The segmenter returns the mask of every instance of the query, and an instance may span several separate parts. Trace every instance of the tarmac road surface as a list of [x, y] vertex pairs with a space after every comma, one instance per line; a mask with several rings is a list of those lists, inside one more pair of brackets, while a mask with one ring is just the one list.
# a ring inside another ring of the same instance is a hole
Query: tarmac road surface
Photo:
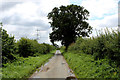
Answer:
[[75, 76], [72, 71], [68, 66], [68, 64], [67, 64], [65, 59], [64, 58], [61, 54], [62, 53], [58, 50], [57, 50], [54, 56], [50, 59], [48, 63], [47, 63], [43, 66], [39, 68], [40, 70], [35, 72], [30, 78], [67, 78], [69, 76], [74, 76], [75, 78]]

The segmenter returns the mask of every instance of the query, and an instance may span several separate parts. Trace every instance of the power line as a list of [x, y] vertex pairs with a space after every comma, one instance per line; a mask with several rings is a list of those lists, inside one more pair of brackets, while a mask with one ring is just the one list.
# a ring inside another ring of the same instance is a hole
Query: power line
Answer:
[[47, 37], [41, 37], [39, 34], [40, 31], [44, 31], [42, 30], [37, 29], [36, 32], [37, 30], [36, 39], [37, 41], [41, 39], [38, 38], [49, 38]]
[[36, 32], [37, 30], [37, 36], [36, 40], [39, 40], [39, 36], [38, 32], [41, 31], [37, 29]]

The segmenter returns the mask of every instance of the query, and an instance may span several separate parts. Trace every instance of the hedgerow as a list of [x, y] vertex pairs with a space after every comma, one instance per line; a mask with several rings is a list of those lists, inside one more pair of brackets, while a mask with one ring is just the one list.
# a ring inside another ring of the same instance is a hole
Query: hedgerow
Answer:
[[118, 78], [120, 77], [119, 73], [120, 75], [120, 73], [115, 64], [112, 65], [114, 66], [110, 66], [109, 64], [109, 60], [107, 59], [94, 60], [94, 57], [91, 55], [85, 54], [83, 53], [79, 54], [75, 52], [66, 52], [63, 54], [66, 60], [70, 67], [73, 71], [77, 78]]
[[71, 45], [68, 50], [69, 51], [75, 51], [79, 53], [81, 52], [86, 54], [90, 54], [93, 55], [95, 60], [107, 58], [110, 59], [110, 62], [114, 62], [118, 65], [120, 65], [120, 32], [118, 31], [114, 31], [113, 29], [111, 33], [107, 28], [105, 31], [105, 33], [99, 32], [99, 33], [96, 37], [86, 38], [82, 38], [82, 37], [77, 39], [76, 43], [71, 44]]
[[55, 47], [51, 45], [44, 43], [41, 44], [36, 41], [38, 40], [34, 40], [27, 38], [22, 37], [21, 39], [16, 42], [16, 39], [15, 41], [14, 36], [9, 36], [9, 35], [5, 29], [0, 28], [0, 31], [2, 35], [2, 63], [5, 64], [9, 62], [13, 62], [14, 61], [18, 59], [16, 58], [23, 57], [36, 56], [40, 56], [42, 54], [46, 54], [55, 49]]
[[43, 43], [44, 44], [39, 44], [36, 40], [32, 40], [27, 38], [22, 38], [17, 42], [16, 46], [17, 44], [17, 50], [18, 48], [17, 53], [21, 55], [20, 56], [24, 57], [33, 56], [39, 56], [41, 54], [46, 54], [50, 52], [51, 50], [56, 49], [51, 45], [47, 44]]
[[[2, 80], [5, 80], [11, 78], [11, 79], [17, 78], [19, 79], [31, 77], [29, 76], [39, 67], [43, 64], [50, 58], [52, 58], [50, 57], [54, 55], [52, 54], [47, 54], [50, 53], [53, 49], [54, 51], [55, 47], [51, 45], [44, 43], [41, 44], [36, 41], [38, 40], [28, 39], [30, 38], [25, 38], [23, 37], [16, 42], [16, 39], [15, 41], [14, 36], [10, 36], [5, 29], [0, 28], [1, 35], [0, 33], [1, 36], [2, 33], [2, 38], [0, 37], [1, 40], [0, 45], [2, 41], [2, 69], [1, 67], [0, 69], [2, 72]], [[0, 73], [1, 75], [1, 71]], [[16, 80], [18, 79], [14, 79]]]
[[[120, 76], [120, 67], [119, 69], [120, 63], [120, 32], [117, 30], [113, 30], [110, 32], [107, 28], [104, 33], [100, 31], [96, 37], [85, 38], [79, 37], [76, 42], [71, 44], [69, 47], [67, 52], [63, 52], [63, 54], [68, 63], [70, 67], [74, 72], [76, 76], [76, 77], [81, 78], [119, 78]], [[60, 50], [63, 50], [63, 46], [62, 49]]]

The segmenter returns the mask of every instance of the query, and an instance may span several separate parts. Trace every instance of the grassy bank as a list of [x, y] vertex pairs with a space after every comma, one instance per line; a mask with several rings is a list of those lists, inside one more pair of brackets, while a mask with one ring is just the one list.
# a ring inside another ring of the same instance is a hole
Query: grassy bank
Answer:
[[109, 65], [109, 61], [108, 59], [94, 60], [94, 57], [92, 55], [84, 54], [77, 54], [72, 52], [68, 52], [63, 54], [66, 60], [70, 67], [74, 72], [77, 78], [119, 78], [119, 72], [114, 64], [111, 66]]
[[[81, 37], [78, 38], [75, 43], [73, 43], [70, 45], [69, 46], [67, 52], [62, 54], [65, 56], [65, 57], [70, 67], [71, 67], [78, 78], [119, 78], [120, 76], [120, 32], [117, 30], [111, 30], [111, 31], [106, 28], [104, 32], [103, 31], [99, 31], [96, 37], [85, 38]], [[65, 46], [61, 47], [61, 50], [64, 50]]]
[[111, 31], [107, 29], [103, 32], [104, 31], [100, 31], [96, 37], [84, 38], [81, 37], [77, 39], [75, 43], [73, 43], [69, 46], [68, 51], [76, 51], [76, 53], [81, 53], [81, 52], [85, 54], [88, 54], [94, 56], [94, 59], [97, 60], [108, 58], [112, 64], [112, 62], [113, 62], [117, 64], [119, 67], [120, 65], [120, 32], [117, 30], [111, 30]]
[[47, 61], [49, 61], [47, 60], [53, 56], [53, 54], [52, 53], [56, 52], [54, 51], [53, 50], [51, 54], [39, 55], [41, 56], [35, 57], [31, 57], [25, 58], [21, 57], [16, 61], [12, 63], [8, 63], [3, 66], [6, 66], [2, 68], [3, 73], [2, 74], [2, 78], [28, 78], [36, 69], [42, 65]]

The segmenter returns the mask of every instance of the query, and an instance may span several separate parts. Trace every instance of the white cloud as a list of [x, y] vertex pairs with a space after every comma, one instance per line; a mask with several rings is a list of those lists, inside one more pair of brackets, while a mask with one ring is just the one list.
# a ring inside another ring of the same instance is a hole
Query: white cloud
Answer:
[[[62, 5], [67, 5], [69, 4], [69, 0], [62, 1], [58, 0], [33, 0], [25, 1], [21, 0], [15, 1], [10, 1], [6, 0], [1, 2], [5, 5], [0, 4], [0, 8], [1, 7], [1, 5], [4, 10], [0, 10], [0, 13], [2, 13], [2, 15], [0, 15], [0, 20], [1, 18], [4, 26], [2, 27], [7, 30], [9, 34], [10, 34], [14, 35], [17, 40], [21, 38], [22, 37], [27, 37], [31, 39], [35, 39], [37, 38], [36, 36], [37, 32], [35, 31], [38, 29], [42, 31], [39, 32], [40, 38], [39, 42], [42, 43], [42, 42], [49, 43], [50, 43], [49, 37], [49, 33], [52, 32], [51, 27], [50, 29], [50, 24], [48, 23], [49, 21], [47, 18], [47, 14], [52, 11], [52, 10], [54, 7], [58, 7]], [[9, 8], [5, 6], [8, 5], [9, 5]]]
[[103, 29], [104, 30], [106, 28], [108, 28], [110, 31], [112, 27], [112, 29], [117, 29], [118, 23], [118, 0], [83, 0], [81, 5], [85, 7], [84, 8], [88, 10], [90, 13], [89, 21], [88, 21], [91, 26], [93, 27], [93, 31], [92, 36], [96, 36], [96, 31], [95, 29], [99, 30]]
[[116, 30], [118, 27], [118, 14], [114, 14], [116, 15], [107, 16], [100, 20], [90, 20], [88, 21], [89, 23], [93, 28], [93, 32], [91, 36], [96, 36], [97, 34], [96, 35], [96, 30], [101, 30], [102, 29], [103, 30], [107, 28], [111, 31], [111, 29]]
[[114, 27], [117, 27], [118, 25], [118, 14], [114, 14], [116, 15], [107, 16], [100, 20], [90, 20], [88, 21], [90, 25], [94, 27], [94, 28], [98, 28], [101, 27], [99, 28], [108, 27], [112, 27], [110, 28]]
[[[53, 32], [52, 31], [50, 27], [49, 21], [47, 18], [47, 14], [52, 11], [52, 10], [54, 7], [58, 7], [62, 5], [69, 5], [70, 3], [70, 1], [68, 0], [13, 0], [6, 0], [4, 1], [2, 0], [2, 4], [0, 4], [0, 7], [5, 8], [2, 10], [0, 10], [0, 13], [2, 13], [2, 15], [0, 15], [0, 19], [2, 19], [4, 25], [3, 27], [7, 30], [9, 34], [13, 34], [17, 40], [18, 39], [21, 37], [25, 37], [27, 36], [28, 38], [35, 39], [36, 37], [36, 29], [42, 30], [38, 33], [40, 33], [40, 41], [38, 42], [43, 42], [50, 43], [49, 37], [49, 33]], [[118, 0], [82, 0], [81, 4], [80, 5], [84, 6], [90, 13], [90, 18], [89, 22], [91, 26], [95, 29], [99, 29], [107, 27], [111, 28], [116, 28], [118, 24], [117, 18], [118, 8]], [[95, 30], [94, 30], [92, 35], [96, 35]], [[101, 18], [103, 19], [98, 19]], [[45, 37], [47, 38], [42, 38]], [[72, 3], [72, 0], [71, 1]]]
[[46, 13], [51, 12], [54, 7], [58, 7], [62, 5], [68, 5], [69, 4], [69, 0], [63, 0], [65, 1], [61, 0], [41, 0], [40, 3], [40, 7], [42, 11]]
[[118, 9], [118, 0], [83, 0], [81, 5], [85, 7], [90, 13], [90, 18], [98, 17], [99, 18], [104, 17], [107, 13], [107, 15], [117, 13]]

